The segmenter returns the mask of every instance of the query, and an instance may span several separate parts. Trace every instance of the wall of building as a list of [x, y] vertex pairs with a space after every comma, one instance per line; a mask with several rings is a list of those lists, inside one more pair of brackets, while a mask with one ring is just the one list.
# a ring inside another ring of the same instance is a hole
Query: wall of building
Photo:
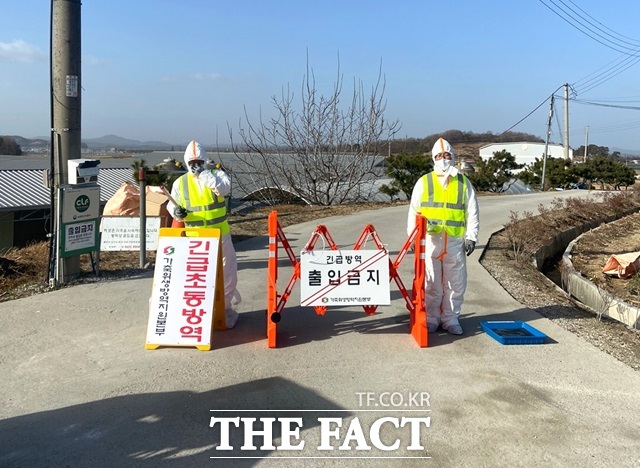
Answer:
[[[487, 145], [480, 148], [479, 153], [480, 157], [486, 160], [492, 157], [495, 152], [506, 151], [515, 156], [517, 164], [530, 164], [534, 163], [536, 159], [542, 159], [545, 149], [545, 143], [517, 142], [514, 143], [503, 143]], [[555, 144], [549, 144], [547, 152], [548, 156], [555, 158], [564, 158], [564, 146]], [[570, 159], [573, 159], [573, 150], [570, 148], [569, 153]]]
[[16, 247], [24, 247], [34, 242], [38, 242], [48, 240], [49, 226], [48, 221], [50, 210], [42, 210], [28, 211], [28, 218], [18, 219], [18, 212], [14, 221], [13, 238], [13, 245]]
[[14, 216], [14, 212], [0, 212], [0, 252], [12, 247], [14, 238], [13, 236], [14, 222], [13, 223]]

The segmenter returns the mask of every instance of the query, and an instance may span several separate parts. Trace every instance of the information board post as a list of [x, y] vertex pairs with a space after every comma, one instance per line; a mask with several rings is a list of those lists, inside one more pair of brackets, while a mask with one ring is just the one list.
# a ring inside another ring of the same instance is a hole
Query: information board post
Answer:
[[100, 186], [92, 184], [93, 185], [61, 185], [58, 189], [58, 211], [59, 215], [58, 228], [56, 232], [56, 250], [57, 256], [55, 276], [56, 285], [66, 281], [62, 266], [65, 259], [81, 254], [94, 252], [99, 250], [99, 218]]
[[146, 236], [141, 233], [146, 233], [146, 171], [144, 167], [139, 168], [140, 197], [140, 232], [141, 234], [139, 240], [140, 246], [140, 268], [143, 269], [146, 263]]

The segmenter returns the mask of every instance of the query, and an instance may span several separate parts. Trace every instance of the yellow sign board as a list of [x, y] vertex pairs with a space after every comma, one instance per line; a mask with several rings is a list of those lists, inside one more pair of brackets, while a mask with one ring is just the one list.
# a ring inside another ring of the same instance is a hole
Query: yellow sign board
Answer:
[[194, 346], [200, 350], [210, 350], [212, 329], [226, 330], [224, 288], [220, 229], [180, 228], [161, 228], [159, 234], [145, 348], [155, 349], [161, 346]]

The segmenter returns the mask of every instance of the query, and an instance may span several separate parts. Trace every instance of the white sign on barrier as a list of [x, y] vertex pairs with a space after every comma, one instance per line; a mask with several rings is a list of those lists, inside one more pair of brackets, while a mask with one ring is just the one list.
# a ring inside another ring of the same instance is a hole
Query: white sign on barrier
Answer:
[[300, 256], [301, 266], [300, 274], [301, 282], [301, 306], [367, 305], [390, 305], [389, 268], [389, 256], [386, 250], [331, 250], [315, 251], [302, 251]]

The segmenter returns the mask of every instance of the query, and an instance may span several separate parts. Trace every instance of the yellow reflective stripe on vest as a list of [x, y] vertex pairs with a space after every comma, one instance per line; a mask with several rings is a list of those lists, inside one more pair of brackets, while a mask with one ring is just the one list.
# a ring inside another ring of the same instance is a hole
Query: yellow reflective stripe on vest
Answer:
[[187, 209], [188, 214], [184, 221], [186, 226], [191, 227], [206, 227], [217, 228], [221, 230], [221, 234], [226, 234], [230, 232], [229, 226], [227, 220], [227, 213], [225, 199], [224, 197], [215, 195], [208, 187], [202, 193], [197, 181], [188, 174], [184, 174], [179, 180], [183, 206]]
[[218, 200], [213, 203], [203, 206], [193, 206], [193, 207], [192, 211], [195, 212], [212, 210], [224, 207], [226, 206], [224, 199], [224, 197], [218, 197], [213, 194], [214, 198]]
[[445, 230], [449, 235], [458, 237], [463, 236], [466, 228], [466, 186], [462, 175], [458, 174], [455, 178], [451, 179], [445, 190], [437, 180], [434, 172], [424, 175], [423, 180], [424, 187], [420, 212], [427, 220], [427, 231], [433, 234], [437, 234]]
[[427, 200], [422, 202], [421, 205], [423, 207], [436, 208], [440, 208], [444, 207], [444, 202], [438, 202], [434, 201], [434, 182], [431, 177], [427, 177], [426, 184], [427, 182]]

